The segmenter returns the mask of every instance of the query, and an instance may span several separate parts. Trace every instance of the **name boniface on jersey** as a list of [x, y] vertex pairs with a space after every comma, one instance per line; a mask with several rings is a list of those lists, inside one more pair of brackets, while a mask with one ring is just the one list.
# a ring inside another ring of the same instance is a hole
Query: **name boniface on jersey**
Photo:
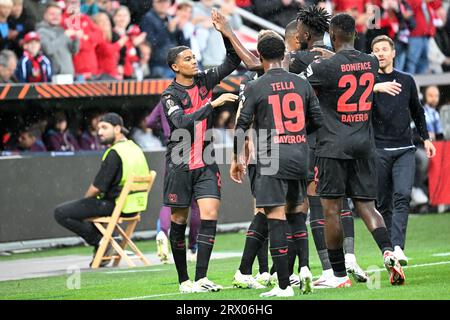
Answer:
[[371, 63], [372, 62], [363, 62], [359, 63], [345, 64], [341, 65], [341, 71], [344, 72], [349, 72], [367, 70], [372, 70]]

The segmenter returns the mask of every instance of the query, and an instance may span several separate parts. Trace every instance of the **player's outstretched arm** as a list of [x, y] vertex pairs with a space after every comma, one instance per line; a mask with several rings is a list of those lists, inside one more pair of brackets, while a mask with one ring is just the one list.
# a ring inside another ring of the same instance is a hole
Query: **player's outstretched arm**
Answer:
[[237, 37], [226, 18], [221, 13], [216, 10], [212, 10], [212, 18], [213, 24], [217, 31], [221, 32], [224, 37], [228, 39], [239, 57], [249, 70], [262, 70], [262, 66], [260, 61], [258, 57], [257, 57], [247, 49], [244, 46]]
[[215, 100], [208, 102], [196, 111], [190, 114], [185, 114], [183, 110], [180, 106], [180, 102], [172, 96], [168, 95], [163, 96], [162, 99], [166, 116], [172, 123], [176, 128], [189, 128], [193, 126], [196, 121], [200, 121], [206, 118], [210, 115], [214, 108], [220, 107], [227, 102], [233, 102], [237, 100], [238, 96], [230, 93], [226, 93], [221, 95]]

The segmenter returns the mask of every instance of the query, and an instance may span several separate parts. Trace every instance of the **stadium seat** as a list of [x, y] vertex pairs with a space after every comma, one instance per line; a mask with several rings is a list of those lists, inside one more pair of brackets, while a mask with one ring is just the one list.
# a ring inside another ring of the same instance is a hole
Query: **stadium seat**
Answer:
[[[124, 206], [127, 196], [132, 192], [144, 191], [148, 193], [151, 189], [156, 176], [156, 171], [150, 171], [150, 175], [143, 177], [128, 177], [117, 201], [113, 212], [110, 217], [95, 217], [87, 220], [92, 222], [103, 235], [100, 245], [96, 253], [91, 267], [94, 269], [99, 268], [102, 261], [114, 259], [113, 266], [117, 266], [123, 258], [130, 267], [135, 267], [134, 259], [140, 259], [146, 265], [150, 265], [149, 261], [142, 253], [131, 239], [136, 226], [140, 219], [140, 212], [131, 217], [121, 216], [122, 210]], [[105, 256], [109, 243], [117, 254], [110, 256]], [[114, 239], [113, 235], [114, 231], [118, 232], [123, 240], [119, 243]], [[125, 251], [128, 245], [135, 254], [135, 256], [129, 257]], [[125, 231], [120, 225], [123, 223], [128, 223]]]

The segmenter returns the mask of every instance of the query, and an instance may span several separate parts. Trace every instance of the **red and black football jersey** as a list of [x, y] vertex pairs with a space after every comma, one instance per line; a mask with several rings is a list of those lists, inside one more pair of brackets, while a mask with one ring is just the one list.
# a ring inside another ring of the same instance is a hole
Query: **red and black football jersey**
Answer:
[[[281, 68], [269, 70], [257, 79], [247, 83], [242, 99], [243, 105], [236, 126], [235, 144], [239, 139], [240, 130], [247, 131], [253, 123], [253, 127], [256, 131], [257, 140], [255, 144], [257, 151], [257, 172], [263, 175], [270, 175], [282, 179], [301, 179], [306, 178], [308, 161], [307, 126], [309, 131], [316, 129], [321, 125], [322, 118], [317, 98], [309, 82], [297, 75], [288, 72]], [[261, 169], [273, 165], [276, 160], [279, 164], [277, 172], [266, 174]]]
[[374, 56], [353, 49], [340, 51], [329, 59], [318, 58], [306, 70], [306, 77], [315, 89], [320, 102], [324, 123], [317, 133], [316, 155], [320, 157], [342, 159], [363, 159], [370, 158], [374, 153], [375, 148], [371, 118], [371, 113], [373, 98], [373, 89], [379, 66], [378, 59]]
[[[166, 160], [169, 167], [182, 170], [193, 170], [205, 166], [204, 155], [204, 150], [211, 142], [211, 138], [206, 137], [206, 131], [212, 127], [213, 123], [213, 109], [210, 103], [212, 96], [214, 87], [223, 79], [236, 69], [241, 61], [228, 40], [224, 39], [225, 44], [227, 51], [227, 57], [223, 63], [217, 67], [212, 68], [198, 74], [194, 79], [193, 85], [188, 87], [181, 85], [174, 80], [164, 92], [161, 97], [161, 101], [164, 107], [164, 111], [169, 123], [171, 133], [167, 147]], [[213, 150], [210, 154], [214, 157]]]

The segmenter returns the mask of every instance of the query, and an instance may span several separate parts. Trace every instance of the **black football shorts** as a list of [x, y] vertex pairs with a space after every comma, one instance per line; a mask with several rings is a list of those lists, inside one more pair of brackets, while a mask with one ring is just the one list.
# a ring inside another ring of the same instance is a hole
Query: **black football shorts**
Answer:
[[257, 174], [255, 181], [255, 189], [256, 207], [259, 208], [268, 207], [283, 206], [288, 203], [291, 205], [299, 205], [303, 203], [306, 197], [307, 181], [306, 179], [299, 180], [283, 179], [276, 178], [272, 176], [266, 176]]
[[165, 206], [179, 208], [189, 208], [192, 201], [192, 196], [196, 200], [204, 198], [214, 198], [220, 200], [221, 196], [220, 190], [221, 188], [221, 178], [219, 169], [216, 163], [204, 167], [188, 171], [175, 170], [168, 167], [167, 168], [164, 180], [164, 197], [163, 202]]
[[363, 159], [338, 159], [317, 157], [316, 164], [318, 171], [318, 183], [317, 190], [320, 197], [325, 198], [333, 198], [346, 197], [364, 200], [375, 200], [377, 197], [377, 175], [375, 158]]

